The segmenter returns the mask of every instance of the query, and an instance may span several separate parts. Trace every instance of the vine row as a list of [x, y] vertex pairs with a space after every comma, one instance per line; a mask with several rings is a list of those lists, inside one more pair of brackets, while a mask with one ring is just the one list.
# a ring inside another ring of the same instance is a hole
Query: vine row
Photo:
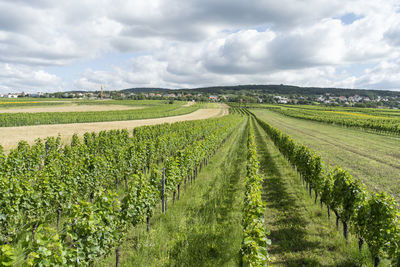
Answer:
[[257, 121], [273, 141], [285, 158], [291, 163], [293, 168], [299, 173], [311, 196], [313, 190], [315, 195], [315, 204], [319, 196], [321, 208], [324, 203], [327, 207], [328, 217], [331, 209], [336, 214], [336, 226], [339, 227], [339, 220], [343, 225], [343, 234], [347, 241], [349, 228], [359, 239], [359, 249], [362, 249], [364, 242], [366, 242], [374, 261], [374, 265], [378, 267], [381, 257], [388, 257], [396, 266], [400, 264], [400, 239], [399, 206], [393, 197], [383, 192], [374, 193], [367, 190], [364, 184], [350, 175], [349, 172], [338, 167], [330, 171], [326, 170], [321, 158], [314, 152], [304, 145], [296, 143], [291, 137], [256, 117]]
[[245, 184], [246, 188], [244, 201], [243, 218], [242, 222], [243, 230], [243, 239], [241, 251], [242, 255], [242, 266], [266, 266], [269, 259], [267, 248], [271, 241], [268, 238], [269, 232], [265, 230], [264, 219], [265, 207], [265, 203], [262, 199], [261, 195], [263, 178], [258, 174], [259, 168], [259, 162], [257, 158], [257, 152], [253, 130], [253, 124], [252, 120], [249, 124], [248, 151], [247, 168], [247, 172], [245, 180]]
[[102, 131], [98, 134], [86, 133], [81, 141], [75, 134], [70, 144], [62, 146], [59, 138], [48, 137], [45, 141], [39, 140], [32, 147], [23, 141], [7, 155], [0, 152], [0, 265], [26, 265], [30, 266], [43, 265], [60, 266], [93, 265], [98, 259], [107, 255], [115, 249], [117, 267], [119, 263], [119, 245], [123, 242], [129, 228], [145, 221], [148, 227], [155, 208], [161, 197], [161, 167], [165, 172], [165, 196], [173, 195], [173, 201], [182, 184], [193, 181], [208, 159], [241, 121], [240, 117], [233, 115], [222, 118], [135, 128], [131, 137], [127, 130]]

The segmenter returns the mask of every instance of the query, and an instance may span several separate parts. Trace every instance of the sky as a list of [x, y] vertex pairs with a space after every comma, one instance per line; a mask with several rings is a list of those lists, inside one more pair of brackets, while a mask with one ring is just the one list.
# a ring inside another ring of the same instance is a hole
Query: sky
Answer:
[[136, 87], [190, 88], [217, 85], [260, 84], [285, 84], [308, 86], [400, 90], [400, 2], [396, 0], [252, 0], [143, 0], [71, 0], [65, 1], [43, 0], [0, 0], [0, 93], [15, 92], [50, 92], [74, 90], [99, 90], [101, 85], [108, 91]]

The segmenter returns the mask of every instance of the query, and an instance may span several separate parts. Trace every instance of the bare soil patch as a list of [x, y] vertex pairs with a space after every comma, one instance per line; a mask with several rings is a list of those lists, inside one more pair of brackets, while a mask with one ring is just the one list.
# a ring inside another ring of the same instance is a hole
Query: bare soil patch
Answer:
[[0, 106], [0, 113], [16, 113], [20, 112], [27, 113], [50, 112], [75, 112], [98, 111], [122, 110], [142, 109], [143, 107], [138, 106], [138, 107], [131, 106], [117, 105], [82, 105], [72, 104], [70, 105], [51, 106], [25, 107], [13, 107], [1, 109]]
[[103, 130], [120, 129], [126, 129], [130, 130], [136, 127], [148, 125], [153, 125], [165, 123], [172, 123], [180, 121], [197, 120], [224, 116], [229, 114], [229, 111], [226, 105], [221, 105], [221, 108], [215, 109], [199, 109], [192, 113], [183, 115], [170, 117], [140, 120], [120, 121], [86, 123], [64, 124], [29, 126], [13, 127], [4, 127], [0, 128], [0, 143], [4, 148], [7, 151], [16, 146], [20, 140], [24, 140], [31, 144], [38, 138], [44, 139], [49, 136], [58, 136], [59, 133], [64, 142], [69, 142], [74, 132], [80, 136], [87, 132], [98, 132]]

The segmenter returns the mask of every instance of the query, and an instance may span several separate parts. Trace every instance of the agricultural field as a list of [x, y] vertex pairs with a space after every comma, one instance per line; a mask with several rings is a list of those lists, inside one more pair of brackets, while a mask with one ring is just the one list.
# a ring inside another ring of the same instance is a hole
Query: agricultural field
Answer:
[[136, 127], [148, 125], [153, 125], [165, 123], [172, 123], [182, 121], [196, 120], [224, 116], [228, 114], [228, 108], [223, 105], [212, 105], [208, 109], [206, 105], [201, 105], [205, 108], [200, 108], [188, 114], [165, 117], [160, 113], [160, 118], [120, 121], [105, 121], [85, 123], [51, 124], [53, 125], [36, 125], [12, 127], [0, 127], [0, 144], [7, 151], [17, 145], [20, 140], [24, 140], [31, 144], [33, 144], [38, 137], [43, 139], [49, 136], [57, 137], [60, 134], [62, 142], [70, 142], [73, 135], [76, 134], [80, 136], [87, 132], [97, 132], [106, 130], [119, 129], [125, 128], [130, 130]]
[[398, 110], [365, 108], [343, 107], [331, 107], [286, 105], [282, 106], [272, 105], [252, 105], [255, 107], [265, 108], [290, 117], [321, 122], [368, 130], [378, 132], [383, 132], [396, 134], [400, 134], [400, 111]]
[[172, 103], [168, 101], [134, 101], [124, 100], [90, 101], [82, 100], [80, 101], [42, 101], [38, 102], [32, 101], [16, 102], [3, 102], [7, 105], [12, 105], [12, 107], [0, 108], [0, 127], [9, 127], [35, 125], [97, 122], [108, 121], [118, 121], [144, 119], [182, 115], [190, 113], [198, 109], [206, 104], [201, 104], [187, 105], [187, 102], [182, 102], [176, 101]]
[[2, 109], [0, 105], [0, 113], [31, 113], [52, 112], [78, 112], [99, 111], [120, 110], [141, 109], [145, 107], [141, 106], [137, 106], [135, 107], [123, 105], [89, 105], [72, 103], [70, 104], [60, 104], [44, 106], [37, 106], [33, 107], [31, 106], [17, 107], [3, 108]]
[[253, 109], [255, 115], [281, 130], [291, 136], [297, 141], [307, 146], [315, 151], [320, 155], [327, 166], [335, 166], [339, 165], [348, 170], [351, 174], [359, 179], [366, 184], [368, 188], [375, 191], [382, 190], [391, 194], [400, 200], [400, 183], [398, 183], [400, 176], [400, 135], [367, 131], [352, 127], [346, 127], [290, 117], [268, 109]]
[[[138, 114], [147, 109], [159, 112], [158, 117], [137, 120], [102, 121], [98, 122], [11, 127], [1, 127], [0, 131], [14, 130], [3, 135], [1, 140], [16, 138], [5, 151], [0, 151], [0, 265], [17, 266], [308, 266], [397, 266], [400, 255], [400, 227], [397, 201], [389, 196], [400, 197], [396, 181], [398, 151], [394, 148], [400, 140], [394, 131], [350, 127], [285, 115], [274, 107], [245, 109], [218, 104], [200, 104], [174, 103], [173, 115], [183, 110], [188, 113], [164, 118], [165, 103], [144, 101], [135, 105], [131, 102], [81, 103], [65, 103], [52, 106], [22, 107], [30, 111], [23, 114], [37, 114], [32, 109], [53, 109], [53, 115], [83, 113], [107, 114], [109, 107], [132, 106]], [[105, 108], [101, 111], [55, 112], [57, 108], [69, 108], [73, 106]], [[32, 134], [32, 138], [15, 144], [23, 129]], [[117, 112], [134, 112], [122, 109]], [[57, 131], [63, 134], [57, 137]]]

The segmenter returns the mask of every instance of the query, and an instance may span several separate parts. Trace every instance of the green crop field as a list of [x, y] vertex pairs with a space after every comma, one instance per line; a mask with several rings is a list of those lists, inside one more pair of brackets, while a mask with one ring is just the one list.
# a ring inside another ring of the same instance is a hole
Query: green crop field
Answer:
[[[106, 111], [90, 111], [74, 112], [72, 106], [72, 110], [68, 112], [23, 112], [23, 110], [13, 113], [0, 113], [0, 127], [24, 126], [31, 125], [54, 124], [76, 123], [126, 120], [145, 119], [172, 116], [187, 114], [198, 109], [205, 104], [197, 104], [186, 106], [187, 102], [181, 102], [177, 101], [171, 104], [165, 101], [117, 101], [111, 100], [113, 101], [88, 101], [68, 102], [69, 105], [73, 104], [88, 105], [125, 105], [135, 107], [143, 107], [143, 109], [139, 109], [113, 110], [112, 107]], [[49, 104], [53, 106], [59, 102], [44, 102], [37, 102], [40, 107], [45, 106]], [[29, 103], [29, 106], [32, 102], [27, 101], [22, 104]]]
[[331, 107], [309, 106], [296, 106], [290, 105], [280, 106], [274, 105], [252, 105], [252, 107], [258, 107], [265, 108], [290, 117], [339, 125], [373, 131], [390, 133], [395, 134], [400, 134], [400, 111], [398, 110], [364, 108], [342, 107]]
[[350, 171], [350, 173], [364, 182], [370, 190], [383, 190], [390, 193], [400, 200], [400, 166], [400, 135], [393, 135], [382, 133], [373, 133], [362, 130], [317, 122], [289, 117], [266, 109], [253, 109], [254, 113], [262, 119], [293, 137], [297, 141], [311, 148], [319, 154], [327, 165], [334, 166], [339, 165]]

